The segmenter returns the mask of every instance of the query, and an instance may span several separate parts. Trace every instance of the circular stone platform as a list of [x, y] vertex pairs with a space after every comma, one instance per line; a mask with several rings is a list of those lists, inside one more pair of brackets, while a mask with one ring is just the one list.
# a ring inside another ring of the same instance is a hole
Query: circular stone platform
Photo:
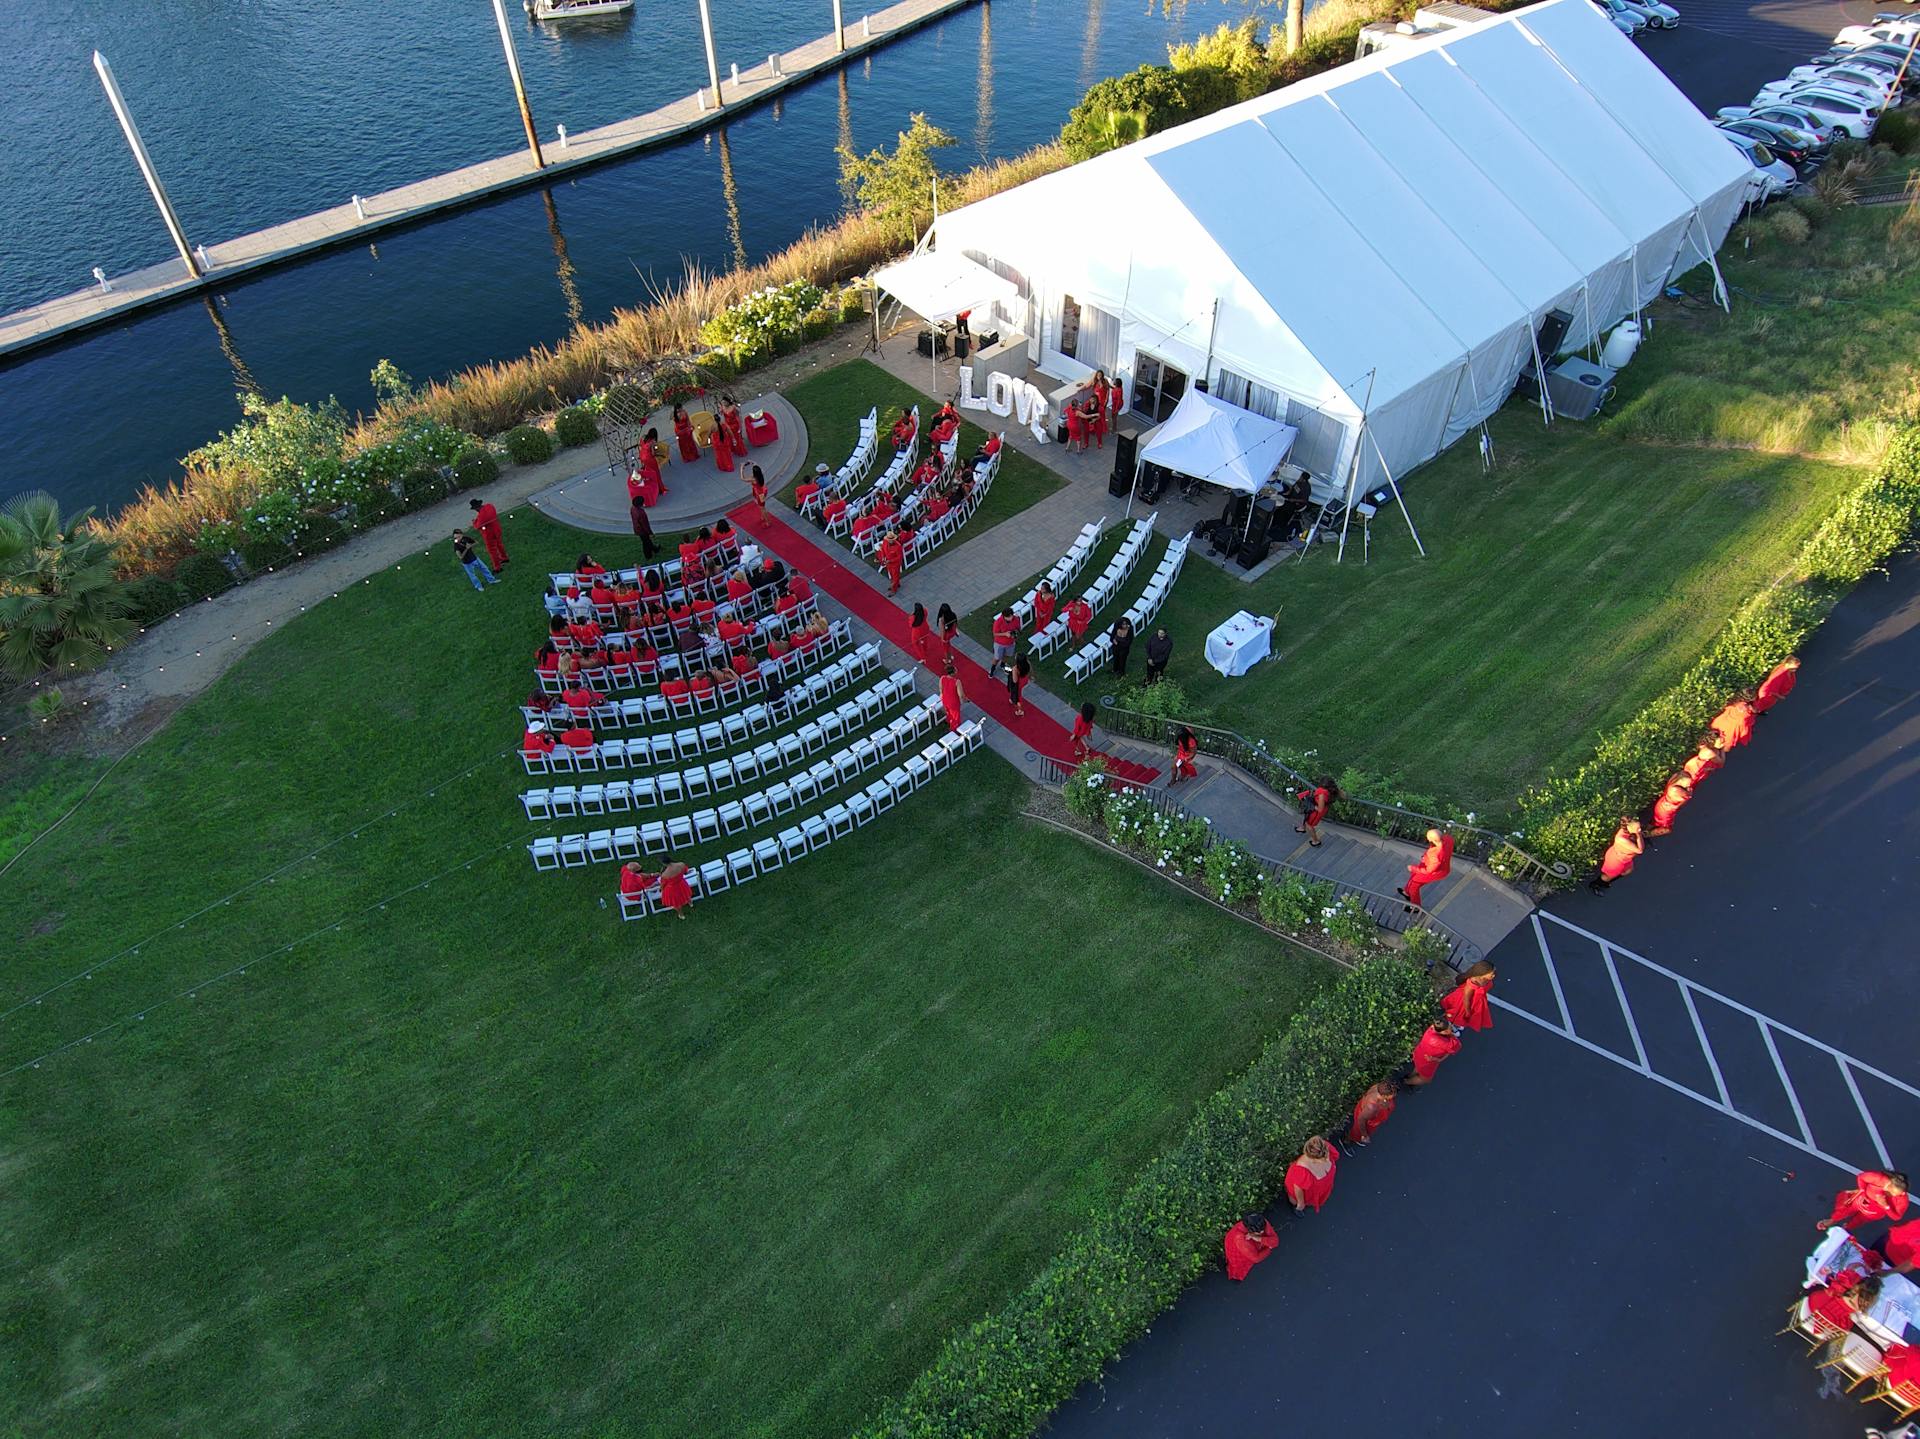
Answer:
[[[736, 458], [734, 472], [719, 471], [707, 450], [695, 462], [681, 462], [672, 437], [671, 408], [658, 411], [649, 421], [666, 440], [670, 457], [662, 472], [667, 492], [649, 514], [655, 531], [664, 534], [710, 524], [751, 497], [744, 466], [748, 461], [760, 465], [771, 493], [776, 493], [794, 478], [807, 457], [809, 442], [805, 424], [798, 412], [777, 393], [742, 401], [743, 414], [765, 411], [775, 419], [780, 436], [772, 445], [752, 448], [744, 459]], [[632, 527], [625, 475], [615, 476], [603, 462], [592, 470], [536, 493], [529, 502], [546, 516], [573, 527], [597, 533], [631, 535]]]

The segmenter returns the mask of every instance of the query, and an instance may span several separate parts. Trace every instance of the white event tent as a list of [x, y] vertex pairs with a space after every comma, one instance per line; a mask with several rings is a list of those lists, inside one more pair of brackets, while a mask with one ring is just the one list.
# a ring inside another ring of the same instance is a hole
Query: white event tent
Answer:
[[929, 237], [934, 253], [965, 256], [1012, 283], [1017, 296], [994, 302], [1001, 320], [1029, 336], [1030, 359], [1044, 372], [1075, 380], [1100, 369], [1124, 377], [1131, 406], [1150, 423], [1169, 420], [1179, 395], [1204, 376], [1212, 395], [1298, 428], [1291, 459], [1338, 490], [1372, 489], [1428, 459], [1497, 410], [1534, 354], [1541, 323], [1556, 309], [1573, 317], [1559, 350], [1580, 348], [1654, 299], [1673, 276], [1711, 258], [1750, 193], [1749, 163], [1588, 0], [1549, 0], [1405, 47], [1394, 47], [941, 216]]

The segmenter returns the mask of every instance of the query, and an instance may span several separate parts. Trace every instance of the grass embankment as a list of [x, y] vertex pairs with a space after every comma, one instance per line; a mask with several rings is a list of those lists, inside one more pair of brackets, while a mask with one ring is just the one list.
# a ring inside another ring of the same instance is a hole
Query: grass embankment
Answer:
[[[817, 462], [836, 470], [853, 454], [861, 418], [876, 405], [879, 411], [880, 447], [868, 485], [882, 473], [893, 452], [885, 439], [887, 428], [903, 409], [920, 406], [923, 427], [929, 424], [938, 404], [870, 362], [858, 360], [821, 372], [787, 389], [784, 394], [807, 421], [810, 449], [799, 475], [780, 494], [791, 505], [796, 485], [811, 476]], [[981, 509], [941, 552], [945, 552], [974, 539], [1064, 486], [1063, 477], [1009, 446], [1003, 450], [1001, 468]], [[988, 439], [987, 432], [963, 418], [959, 435], [962, 464]]]
[[[1248, 585], [1197, 557], [1188, 564], [1162, 616], [1177, 644], [1171, 673], [1187, 690], [1195, 713], [1317, 757], [1332, 773], [1347, 765], [1400, 774], [1408, 786], [1486, 813], [1510, 811], [1518, 793], [1549, 769], [1577, 763], [1601, 733], [1675, 681], [1739, 605], [1789, 566], [1796, 550], [1884, 448], [1888, 416], [1920, 384], [1920, 356], [1910, 344], [1920, 312], [1920, 266], [1886, 239], [1893, 211], [1836, 211], [1804, 248], [1770, 243], [1722, 259], [1735, 292], [1733, 313], [1665, 303], [1606, 420], [1542, 427], [1537, 411], [1516, 400], [1492, 422], [1499, 467], [1485, 475], [1469, 441], [1409, 478], [1408, 503], [1430, 555], [1420, 560], [1391, 505], [1374, 519], [1371, 564], [1359, 565], [1357, 529], [1343, 566], [1326, 549]], [[1204, 634], [1239, 608], [1279, 616], [1275, 661], [1238, 680], [1225, 680], [1204, 664]], [[1074, 692], [1063, 676], [1064, 651], [1041, 667], [1043, 680], [1079, 700], [1114, 689], [1105, 675]], [[1145, 581], [1144, 570], [1099, 621], [1109, 625]], [[1218, 512], [1172, 500], [1173, 512], [1198, 521]], [[1002, 599], [1025, 591], [1025, 576]]]
[[[55, 1435], [157, 1433], [839, 1435], [905, 1385], [953, 1329], [1019, 1291], [1089, 1207], [1113, 1196], [1327, 979], [1322, 969], [1208, 907], [1066, 837], [1019, 823], [1020, 782], [983, 754], [831, 852], [673, 920], [623, 925], [599, 901], [614, 885], [610, 867], [535, 875], [518, 845], [537, 830], [519, 814], [511, 700], [526, 689], [541, 572], [577, 551], [579, 537], [521, 512], [509, 517], [510, 580], [481, 596], [440, 553], [351, 588], [264, 643], [113, 775], [75, 819], [23, 858], [0, 891], [8, 1009], [65, 978], [75, 983], [0, 1019], [0, 1069], [128, 1015], [139, 1018], [3, 1082], [7, 1297], [0, 1304], [0, 1430]], [[288, 864], [270, 880], [173, 929], [206, 904]]]

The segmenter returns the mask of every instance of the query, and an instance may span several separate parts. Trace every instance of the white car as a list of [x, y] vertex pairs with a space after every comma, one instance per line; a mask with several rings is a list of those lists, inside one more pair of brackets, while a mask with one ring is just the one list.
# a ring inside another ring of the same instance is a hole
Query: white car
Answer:
[[1859, 96], [1820, 86], [1806, 86], [1779, 93], [1767, 93], [1755, 98], [1754, 109], [1763, 109], [1778, 105], [1807, 110], [1833, 130], [1846, 137], [1864, 140], [1870, 138], [1876, 123], [1876, 107]]
[[1662, 29], [1676, 29], [1680, 22], [1680, 12], [1662, 0], [1626, 0], [1628, 7], [1644, 14], [1649, 28]]
[[1763, 203], [1790, 193], [1798, 184], [1798, 177], [1791, 166], [1776, 158], [1765, 144], [1737, 134], [1722, 131], [1725, 138], [1747, 158], [1752, 168], [1750, 199], [1755, 203]]
[[1834, 43], [1839, 46], [1858, 47], [1879, 43], [1910, 44], [1916, 31], [1920, 31], [1920, 19], [1904, 18], [1900, 20], [1869, 25], [1848, 25], [1836, 33]]
[[1623, 28], [1623, 33], [1637, 35], [1646, 28], [1649, 22], [1647, 14], [1624, 0], [1594, 0], [1615, 22], [1617, 28]]
[[1809, 85], [1828, 86], [1856, 94], [1877, 108], [1887, 108], [1897, 102], [1899, 92], [1891, 88], [1891, 77], [1876, 77], [1865, 71], [1850, 68], [1803, 66], [1794, 68], [1782, 81], [1771, 82], [1770, 88], [1778, 90]]
[[1857, 102], [1864, 108], [1876, 111], [1884, 106], [1884, 96], [1876, 91], [1866, 89], [1850, 83], [1815, 75], [1784, 79], [1772, 82], [1762, 88], [1756, 97], [1756, 104], [1770, 99], [1777, 100], [1809, 90], [1816, 90]]

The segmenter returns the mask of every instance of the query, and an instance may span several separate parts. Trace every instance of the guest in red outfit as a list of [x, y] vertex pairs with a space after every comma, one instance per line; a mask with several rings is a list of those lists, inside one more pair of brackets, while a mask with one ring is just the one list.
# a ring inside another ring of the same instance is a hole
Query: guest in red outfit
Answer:
[[1837, 1192], [1830, 1217], [1815, 1224], [1816, 1229], [1823, 1230], [1843, 1222], [1850, 1230], [1882, 1220], [1899, 1220], [1905, 1216], [1909, 1200], [1907, 1176], [1901, 1172], [1864, 1171], [1857, 1174], [1855, 1187]]
[[1440, 1064], [1460, 1050], [1462, 1043], [1457, 1031], [1451, 1023], [1443, 1019], [1428, 1027], [1416, 1045], [1411, 1060], [1413, 1073], [1403, 1081], [1407, 1087], [1419, 1087], [1431, 1082]]
[[1011, 665], [1020, 628], [1019, 623], [1010, 610], [1002, 609], [993, 619], [991, 629], [993, 648], [993, 658], [988, 672], [989, 678], [1004, 664]]
[[1094, 720], [1097, 712], [1095, 704], [1090, 701], [1082, 704], [1073, 724], [1070, 740], [1070, 755], [1077, 761], [1084, 761], [1091, 753], [1090, 741], [1094, 730]]
[[1630, 873], [1637, 859], [1644, 851], [1645, 845], [1640, 822], [1632, 817], [1622, 816], [1620, 825], [1601, 861], [1598, 875], [1589, 882], [1589, 890], [1601, 894], [1616, 880]]
[[1683, 772], [1696, 787], [1700, 780], [1723, 766], [1726, 752], [1720, 745], [1716, 734], [1708, 733], [1701, 737], [1694, 755], [1684, 763]]
[[756, 463], [750, 463], [747, 468], [752, 497], [762, 524], [766, 523], [767, 513], [768, 486], [760, 466]]
[[734, 458], [736, 453], [730, 432], [725, 425], [716, 425], [712, 433], [712, 450], [717, 469], [722, 472], [732, 473], [735, 469]]
[[1083, 597], [1077, 597], [1067, 605], [1066, 616], [1068, 632], [1073, 639], [1079, 639], [1085, 632], [1091, 621], [1093, 611], [1089, 602]]
[[1301, 791], [1298, 796], [1302, 810], [1302, 824], [1296, 827], [1296, 833], [1306, 833], [1310, 847], [1319, 847], [1322, 843], [1317, 830], [1329, 813], [1331, 804], [1342, 796], [1337, 784], [1330, 777], [1321, 777], [1310, 791]]
[[913, 441], [917, 425], [917, 421], [910, 410], [904, 408], [891, 429], [891, 439], [896, 450], [904, 448]]
[[1661, 795], [1656, 801], [1652, 809], [1653, 826], [1649, 832], [1652, 837], [1662, 837], [1671, 833], [1674, 819], [1681, 808], [1691, 799], [1693, 792], [1693, 783], [1683, 770], [1672, 775]]
[[1111, 425], [1117, 428], [1118, 418], [1123, 406], [1123, 393], [1121, 381], [1116, 377], [1112, 382], [1108, 397], [1108, 411]]
[[929, 659], [929, 642], [931, 634], [924, 604], [916, 603], [913, 608], [909, 624], [907, 650], [910, 655], [923, 662]]
[[659, 882], [659, 876], [644, 871], [638, 862], [630, 861], [622, 867], [619, 883], [619, 893], [624, 896], [638, 895], [654, 887]]
[[1284, 1182], [1285, 1193], [1296, 1212], [1303, 1212], [1309, 1207], [1318, 1212], [1330, 1196], [1334, 1186], [1338, 1151], [1321, 1136], [1315, 1135], [1307, 1140], [1300, 1155], [1288, 1168]]
[[683, 406], [676, 404], [672, 410], [672, 424], [681, 461], [687, 463], [698, 459], [699, 446], [695, 436], [691, 420]]
[[1753, 700], [1743, 695], [1730, 700], [1709, 726], [1719, 738], [1722, 750], [1744, 746], [1750, 743], [1756, 711]]
[[1797, 681], [1797, 674], [1801, 663], [1797, 657], [1790, 656], [1775, 667], [1758, 688], [1754, 702], [1756, 716], [1765, 714], [1782, 699], [1792, 692]]
[[555, 741], [547, 732], [547, 727], [544, 722], [536, 720], [529, 723], [523, 736], [522, 751], [529, 756], [538, 756], [551, 754], [555, 747]]
[[1168, 782], [1168, 788], [1184, 779], [1197, 778], [1196, 758], [1197, 754], [1197, 739], [1190, 727], [1182, 727], [1177, 734], [1173, 753], [1172, 772]]
[[966, 698], [964, 689], [955, 671], [953, 662], [950, 657], [945, 664], [941, 680], [941, 695], [943, 707], [952, 732], [957, 732], [963, 721], [963, 706]]
[[692, 898], [691, 888], [687, 879], [689, 868], [685, 863], [670, 861], [663, 869], [659, 877], [660, 903], [675, 912], [678, 917], [684, 919]]
[[1369, 1087], [1355, 1104], [1347, 1137], [1348, 1143], [1364, 1146], [1391, 1115], [1395, 1107], [1398, 1087], [1394, 1080], [1388, 1077]]
[[902, 581], [905, 561], [905, 548], [899, 531], [893, 531], [880, 543], [878, 557], [890, 580], [889, 596], [897, 594]]
[[1420, 906], [1422, 893], [1425, 886], [1448, 876], [1455, 841], [1451, 834], [1445, 834], [1436, 828], [1431, 828], [1426, 832], [1427, 848], [1419, 860], [1409, 867], [1408, 878], [1404, 886], [1396, 890], [1407, 902], [1404, 908], [1410, 910]]
[[1463, 972], [1460, 983], [1441, 1000], [1441, 1007], [1449, 1021], [1461, 1029], [1479, 1031], [1491, 1028], [1492, 1024], [1488, 993], [1496, 977], [1495, 966], [1483, 960], [1475, 963]]
[[1079, 406], [1069, 404], [1064, 417], [1068, 435], [1067, 444], [1068, 452], [1072, 453], [1085, 450], [1088, 438], [1085, 415]]
[[955, 645], [959, 631], [959, 619], [948, 603], [942, 602], [936, 616], [943, 647], [943, 656], [951, 652]]
[[1233, 1281], [1243, 1281], [1252, 1268], [1266, 1258], [1277, 1245], [1277, 1234], [1261, 1214], [1254, 1212], [1248, 1214], [1225, 1233], [1223, 1244], [1227, 1276]]
[[1031, 661], [1025, 654], [1019, 656], [1008, 666], [1007, 681], [1008, 695], [1014, 717], [1024, 717], [1023, 697], [1025, 689], [1032, 677]]
[[723, 394], [719, 419], [729, 438], [733, 451], [743, 457], [749, 449], [742, 413], [738, 404], [732, 394]]
[[578, 723], [561, 734], [561, 742], [576, 752], [583, 752], [594, 748], [595, 742], [592, 731], [584, 725]]
[[1825, 1286], [1805, 1295], [1809, 1311], [1842, 1334], [1851, 1330], [1856, 1314], [1869, 1310], [1878, 1299], [1881, 1285], [1878, 1276], [1864, 1277], [1856, 1269], [1847, 1269], [1834, 1276]]
[[474, 514], [472, 524], [483, 538], [491, 567], [497, 571], [501, 570], [510, 562], [505, 548], [502, 526], [496, 507], [491, 502], [484, 502], [476, 498], [469, 501]]
[[1033, 605], [1034, 622], [1036, 631], [1044, 628], [1052, 621], [1059, 600], [1051, 582], [1042, 581], [1035, 594]]

